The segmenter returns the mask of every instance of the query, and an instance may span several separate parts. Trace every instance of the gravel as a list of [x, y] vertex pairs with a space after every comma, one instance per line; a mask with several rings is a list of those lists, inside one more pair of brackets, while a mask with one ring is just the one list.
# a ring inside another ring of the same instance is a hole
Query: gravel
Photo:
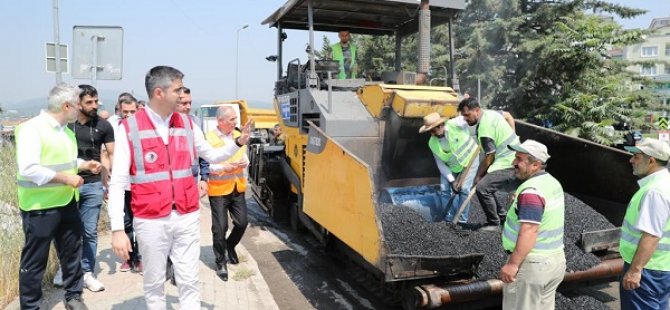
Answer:
[[[381, 206], [381, 215], [384, 238], [391, 254], [434, 256], [442, 256], [480, 253], [484, 254], [484, 258], [480, 264], [477, 276], [481, 279], [497, 278], [501, 267], [506, 262], [507, 256], [502, 247], [500, 232], [480, 232], [475, 230], [479, 225], [485, 223], [485, 216], [476, 199], [472, 201], [469, 223], [463, 226], [448, 224], [441, 222], [434, 223], [426, 222], [418, 213], [407, 207], [388, 204]], [[566, 204], [565, 249], [567, 264], [567, 271], [586, 270], [600, 263], [600, 258], [590, 253], [584, 253], [576, 244], [581, 232], [605, 229], [614, 227], [602, 215], [571, 195], [566, 194]]]

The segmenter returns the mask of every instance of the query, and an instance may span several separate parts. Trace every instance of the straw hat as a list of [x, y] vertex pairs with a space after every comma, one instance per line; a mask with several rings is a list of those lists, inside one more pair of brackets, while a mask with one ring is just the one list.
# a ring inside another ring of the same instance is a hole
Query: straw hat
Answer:
[[429, 131], [435, 127], [439, 125], [444, 123], [447, 118], [446, 117], [442, 117], [436, 112], [434, 112], [427, 115], [423, 118], [424, 125], [419, 129], [419, 133], [423, 133]]

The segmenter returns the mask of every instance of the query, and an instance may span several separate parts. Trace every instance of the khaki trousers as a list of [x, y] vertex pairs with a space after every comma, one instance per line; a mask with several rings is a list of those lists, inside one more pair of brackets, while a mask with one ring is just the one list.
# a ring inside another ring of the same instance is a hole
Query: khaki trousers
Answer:
[[544, 310], [553, 310], [555, 307], [555, 297], [556, 289], [562, 281], [566, 270], [566, 261], [564, 251], [559, 253], [548, 255], [535, 255], [529, 254], [521, 265], [517, 274], [516, 279], [513, 283], [504, 284], [503, 289], [503, 309], [516, 310], [526, 309], [531, 310], [541, 309]]

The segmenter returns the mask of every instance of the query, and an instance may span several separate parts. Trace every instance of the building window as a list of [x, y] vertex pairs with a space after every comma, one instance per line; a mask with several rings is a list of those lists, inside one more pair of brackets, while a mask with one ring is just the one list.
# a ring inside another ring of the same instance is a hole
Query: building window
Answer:
[[666, 64], [665, 67], [664, 71], [664, 75], [670, 75], [670, 65], [668, 64]]
[[[670, 56], [670, 43], [666, 43], [665, 48], [665, 54], [666, 56]], [[668, 35], [670, 35], [669, 33]]]
[[640, 75], [643, 76], [656, 76], [656, 66], [654, 65], [643, 65], [640, 70]]
[[654, 47], [642, 47], [642, 52], [641, 56], [644, 57], [653, 57], [658, 56], [658, 47], [656, 46], [652, 46]]

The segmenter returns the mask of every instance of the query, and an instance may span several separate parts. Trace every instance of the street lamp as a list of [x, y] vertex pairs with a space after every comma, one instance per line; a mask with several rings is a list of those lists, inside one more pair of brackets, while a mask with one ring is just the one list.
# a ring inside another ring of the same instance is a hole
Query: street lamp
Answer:
[[238, 94], [238, 81], [239, 61], [239, 34], [241, 30], [248, 28], [248, 24], [237, 30], [236, 45], [236, 59], [235, 63], [236, 67], [235, 72], [235, 99], [239, 99]]

